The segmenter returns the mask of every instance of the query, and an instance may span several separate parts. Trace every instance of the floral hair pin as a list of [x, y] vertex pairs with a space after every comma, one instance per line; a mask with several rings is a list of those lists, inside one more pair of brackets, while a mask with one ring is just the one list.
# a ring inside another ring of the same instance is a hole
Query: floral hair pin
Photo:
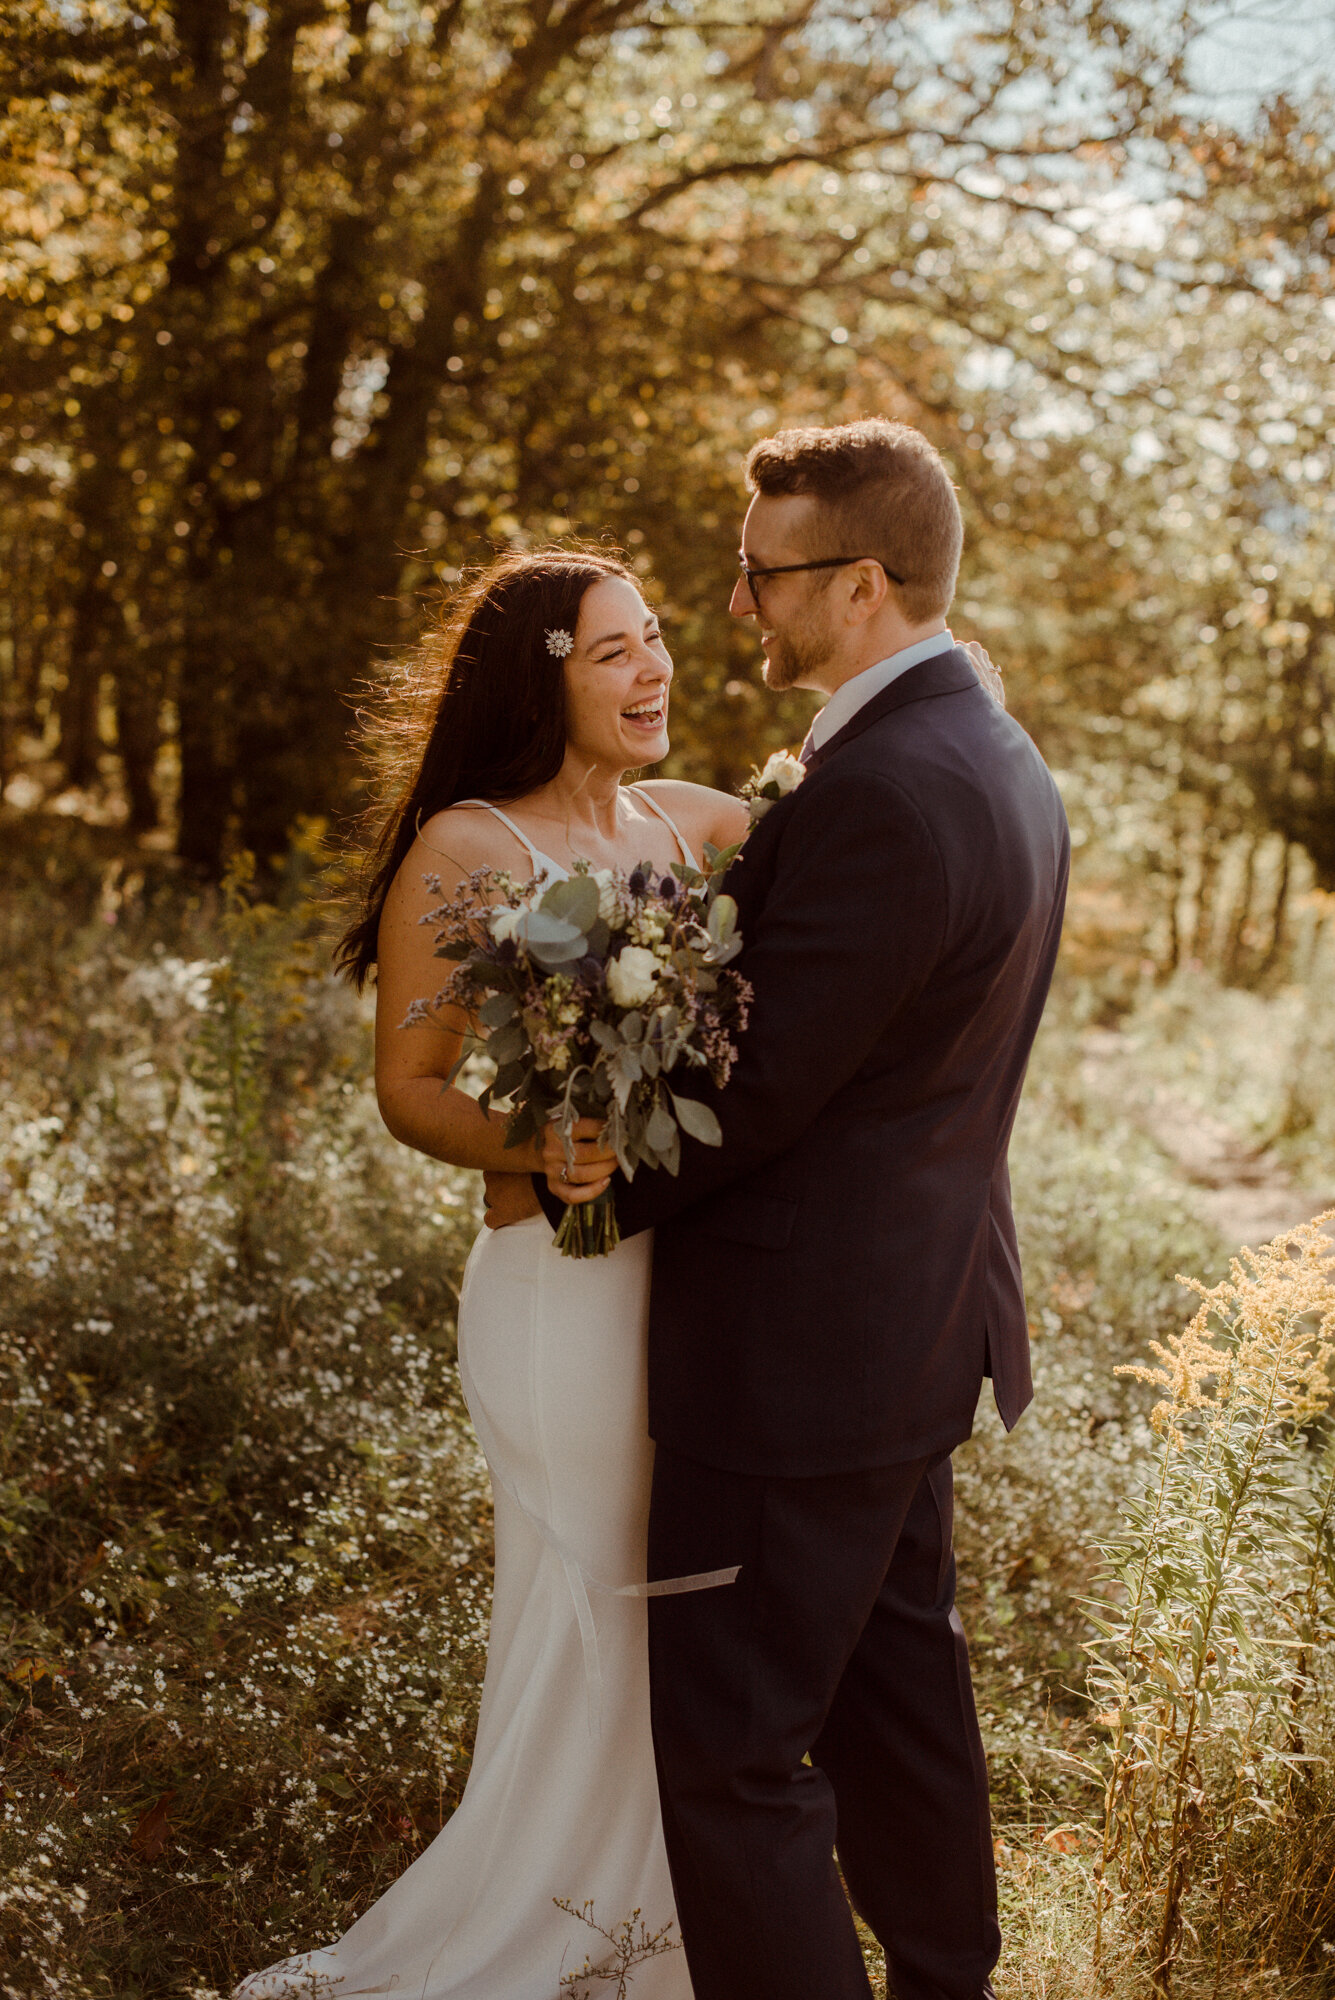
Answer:
[[548, 629], [545, 634], [547, 649], [550, 655], [562, 660], [573, 650], [574, 640], [573, 634], [564, 628]]

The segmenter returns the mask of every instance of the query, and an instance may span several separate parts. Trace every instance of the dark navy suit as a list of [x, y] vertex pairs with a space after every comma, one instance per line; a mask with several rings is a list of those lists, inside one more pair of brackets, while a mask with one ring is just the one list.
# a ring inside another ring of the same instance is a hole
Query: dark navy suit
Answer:
[[652, 1601], [654, 1728], [669, 1854], [696, 2000], [859, 2000], [869, 1992], [832, 1850], [854, 1903], [885, 1947], [897, 2000], [980, 2000], [999, 1949], [985, 1768], [954, 1595], [949, 1452], [968, 1435], [985, 1373], [1009, 1428], [1031, 1398], [1025, 1307], [1007, 1174], [1007, 1145], [1058, 947], [1069, 859], [1066, 819], [1052, 779], [1028, 736], [980, 685], [966, 655], [954, 648], [903, 672], [813, 755], [803, 785], [769, 809], [728, 877], [746, 947], [737, 963], [756, 989], [752, 1017], [729, 1087], [707, 1094], [724, 1130], [720, 1149], [684, 1142], [680, 1176], [642, 1172], [616, 1195], [622, 1233], [656, 1228], [650, 1315], [650, 1427], [657, 1445], [649, 1576], [667, 1577], [742, 1563], [734, 1586]]

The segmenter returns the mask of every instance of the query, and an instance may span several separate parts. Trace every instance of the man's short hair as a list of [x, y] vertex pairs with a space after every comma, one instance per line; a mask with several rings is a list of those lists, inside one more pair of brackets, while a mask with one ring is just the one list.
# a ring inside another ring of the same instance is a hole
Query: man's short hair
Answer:
[[756, 443], [746, 459], [748, 488], [764, 496], [809, 495], [820, 504], [813, 525], [812, 557], [844, 555], [875, 558], [904, 582], [899, 594], [906, 618], [915, 625], [946, 615], [953, 598], [963, 541], [962, 518], [953, 485], [940, 454], [921, 432], [905, 424], [876, 417], [834, 426], [792, 428]]

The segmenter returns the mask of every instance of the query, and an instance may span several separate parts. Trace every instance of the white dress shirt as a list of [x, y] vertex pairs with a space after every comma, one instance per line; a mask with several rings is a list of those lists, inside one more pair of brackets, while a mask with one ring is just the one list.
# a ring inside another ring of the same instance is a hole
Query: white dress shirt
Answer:
[[813, 748], [823, 747], [869, 701], [909, 669], [954, 647], [953, 635], [947, 630], [904, 648], [853, 676], [838, 688], [812, 722], [809, 739]]

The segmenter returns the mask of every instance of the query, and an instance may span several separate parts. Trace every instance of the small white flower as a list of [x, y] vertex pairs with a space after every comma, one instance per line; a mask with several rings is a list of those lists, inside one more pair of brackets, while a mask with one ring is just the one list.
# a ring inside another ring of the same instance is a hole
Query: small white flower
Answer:
[[491, 936], [495, 943], [501, 943], [513, 937], [521, 915], [520, 911], [507, 905], [500, 905], [492, 911], [488, 924]]
[[661, 969], [653, 953], [641, 947], [629, 945], [607, 964], [607, 987], [615, 1004], [625, 1007], [638, 1007], [652, 999]]
[[805, 776], [805, 769], [800, 760], [788, 751], [777, 751], [770, 756], [759, 775], [758, 785], [762, 787], [768, 784], [776, 785], [781, 795], [785, 795], [796, 789]]
[[572, 651], [574, 643], [573, 634], [564, 628], [548, 629], [545, 634], [548, 652], [556, 658], [564, 658]]

